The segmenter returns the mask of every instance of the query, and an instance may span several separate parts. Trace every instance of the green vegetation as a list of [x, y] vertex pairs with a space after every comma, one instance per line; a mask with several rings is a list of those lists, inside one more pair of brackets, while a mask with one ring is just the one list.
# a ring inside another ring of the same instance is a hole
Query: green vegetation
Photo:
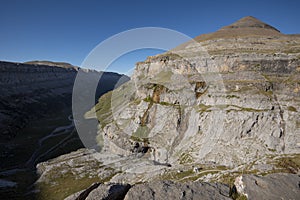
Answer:
[[296, 108], [292, 106], [288, 106], [287, 110], [288, 108], [288, 111], [294, 112], [297, 112], [297, 109]]
[[87, 188], [92, 184], [96, 182], [100, 182], [101, 180], [97, 177], [91, 178], [85, 177], [80, 179], [74, 180], [74, 178], [71, 173], [67, 173], [56, 179], [57, 184], [52, 184], [40, 183], [38, 184], [38, 188], [40, 191], [38, 195], [39, 199], [48, 199], [50, 200], [63, 199], [72, 194]]
[[150, 129], [146, 126], [139, 126], [135, 132], [133, 133], [131, 137], [134, 138], [147, 138], [150, 132]]
[[192, 169], [188, 170], [180, 172], [174, 171], [168, 172], [162, 175], [161, 179], [164, 180], [169, 180], [178, 181], [184, 178], [192, 176], [194, 173]]
[[300, 121], [296, 121], [296, 128], [300, 128]]
[[[105, 126], [113, 121], [112, 112], [112, 106], [116, 107], [121, 105], [126, 102], [127, 99], [128, 101], [128, 97], [132, 98], [132, 101], [137, 104], [141, 101], [137, 99], [134, 100], [133, 91], [133, 87], [132, 83], [128, 82], [118, 88], [118, 89], [108, 92], [101, 96], [98, 102], [95, 107], [95, 110], [97, 118], [100, 123], [102, 128], [106, 127]], [[89, 111], [85, 116], [89, 116], [93, 114], [93, 111]]]
[[[48, 199], [50, 200], [63, 199], [70, 195], [87, 188], [91, 185], [96, 182], [103, 183], [108, 181], [114, 176], [121, 172], [113, 170], [113, 168], [102, 165], [102, 163], [94, 160], [88, 160], [84, 162], [75, 158], [73, 162], [74, 167], [71, 169], [67, 162], [62, 165], [54, 165], [51, 170], [47, 172], [44, 176], [45, 181], [36, 183], [36, 188], [39, 189], [38, 199]], [[97, 172], [101, 168], [102, 171], [105, 171], [100, 178]]]
[[226, 95], [226, 98], [228, 99], [237, 98], [241, 98], [239, 96], [233, 95]]
[[186, 153], [182, 153], [179, 158], [179, 163], [181, 164], [185, 164], [194, 162], [194, 160], [192, 156], [190, 154]]
[[213, 168], [210, 166], [202, 165], [198, 165], [196, 166], [200, 168], [200, 170], [199, 172], [195, 172], [194, 173], [193, 168], [191, 165], [187, 165], [189, 166], [186, 166], [187, 170], [176, 170], [169, 171], [163, 174], [161, 177], [162, 180], [169, 180], [181, 182], [195, 181], [202, 177], [207, 175], [210, 174], [216, 174], [220, 172], [221, 171], [226, 170], [228, 169], [224, 166], [218, 166]]
[[287, 49], [283, 50], [284, 53], [291, 54], [299, 53], [300, 52], [300, 48], [295, 46], [293, 46], [289, 49]]
[[220, 170], [215, 170], [205, 171], [205, 170], [202, 172], [194, 173], [190, 176], [187, 176], [185, 177], [180, 180], [181, 182], [194, 181], [198, 180], [200, 178], [209, 174], [215, 174], [220, 172]]
[[97, 118], [100, 123], [102, 128], [103, 128], [112, 121], [111, 101], [112, 95], [112, 91], [111, 91], [101, 96], [101, 97], [95, 107], [96, 113]]
[[238, 107], [242, 110], [240, 111], [253, 112], [262, 112], [267, 111], [269, 110], [262, 109], [258, 109], [243, 107]]
[[209, 108], [213, 107], [211, 105], [207, 105], [200, 103], [202, 104], [197, 105], [199, 106], [199, 111], [202, 112], [207, 112]]
[[[222, 104], [214, 106], [218, 108], [219, 109], [223, 109], [221, 110], [227, 109], [227, 113], [233, 111], [237, 112], [241, 111], [250, 112], [262, 112], [269, 111], [269, 109], [259, 109], [244, 107], [237, 106], [235, 105]], [[200, 104], [197, 106], [200, 108], [199, 111], [200, 112], [209, 112], [211, 111], [210, 108], [214, 107], [210, 105]], [[228, 109], [230, 107], [230, 106], [236, 108], [238, 109]]]
[[258, 63], [256, 65], [255, 63], [255, 67], [254, 65], [255, 69], [258, 69], [256, 70], [260, 69], [261, 65], [262, 64]]
[[[244, 195], [237, 193], [234, 193], [230, 194], [230, 196], [233, 200], [247, 200], [248, 198]], [[231, 193], [232, 189], [231, 187], [230, 189], [230, 193]]]
[[158, 104], [166, 106], [174, 105], [167, 102], [161, 102]]
[[269, 75], [268, 74], [260, 73], [269, 83], [272, 83], [272, 81]]
[[101, 178], [97, 177], [98, 176], [90, 177], [86, 176], [81, 178], [75, 179], [74, 175], [70, 172], [68, 172], [64, 174], [60, 174], [60, 176], [55, 178], [55, 184], [53, 183], [38, 183], [37, 187], [40, 191], [38, 194], [38, 198], [40, 199], [55, 200], [59, 199], [63, 199], [70, 195], [87, 188], [93, 184], [93, 183], [98, 182], [103, 183], [110, 180], [113, 176], [117, 174], [118, 173], [111, 173], [109, 176]]
[[264, 112], [269, 110], [267, 109], [257, 109], [245, 107], [242, 107], [234, 105], [227, 105], [227, 108], [230, 106], [234, 107], [239, 109], [240, 110], [230, 109], [232, 110], [227, 110], [228, 112], [233, 111], [238, 111], [253, 112]]
[[276, 149], [274, 149], [268, 148], [268, 150], [272, 152], [276, 152]]
[[[242, 171], [238, 171], [223, 173], [219, 178], [218, 176], [218, 180], [214, 180], [214, 181], [219, 182], [230, 185], [230, 186], [234, 185], [234, 182], [236, 178], [244, 174], [257, 174], [260, 172], [257, 170], [250, 170], [250, 169], [248, 170], [246, 169]], [[246, 167], [249, 168], [251, 167]]]
[[130, 105], [136, 105], [140, 104], [142, 100], [138, 98], [137, 98], [131, 102]]
[[294, 154], [296, 155], [285, 157], [283, 157], [276, 159], [277, 163], [277, 167], [285, 172], [290, 173], [297, 173], [300, 169], [300, 154]]
[[149, 145], [149, 138], [143, 138], [137, 137], [132, 135], [130, 138], [132, 141], [139, 142], [148, 143]]
[[152, 102], [152, 99], [149, 94], [147, 97], [143, 99], [143, 101], [148, 102]]

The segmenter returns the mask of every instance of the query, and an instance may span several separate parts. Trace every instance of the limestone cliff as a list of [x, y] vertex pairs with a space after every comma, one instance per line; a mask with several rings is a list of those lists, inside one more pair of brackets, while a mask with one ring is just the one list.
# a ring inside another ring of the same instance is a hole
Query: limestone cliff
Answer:
[[[109, 167], [111, 174], [105, 175], [101, 170], [97, 177], [106, 178], [104, 182], [135, 183], [161, 180], [186, 181], [218, 181], [232, 184], [235, 177], [243, 173], [267, 174], [277, 172], [299, 173], [300, 137], [300, 123], [299, 119], [300, 101], [300, 35], [284, 35], [275, 28], [252, 17], [246, 17], [213, 33], [202, 35], [164, 54], [148, 57], [145, 61], [137, 63], [131, 80], [117, 89], [102, 96], [94, 109], [87, 113], [86, 118], [95, 116], [94, 110], [99, 121], [98, 142], [102, 149], [102, 153], [90, 152], [85, 156], [101, 163], [97, 170]], [[45, 183], [48, 175], [54, 173], [56, 167], [62, 167], [59, 163], [66, 162], [71, 163], [72, 158], [66, 158], [62, 161], [57, 160], [38, 164], [42, 176], [39, 183]], [[77, 171], [82, 168], [74, 164], [69, 170]], [[89, 176], [82, 170], [80, 176]], [[111, 177], [112, 169], [115, 173]]]
[[[135, 149], [136, 142], [141, 146], [148, 147], [149, 151], [145, 156], [152, 160], [162, 163], [178, 164], [183, 163], [215, 163], [232, 167], [251, 162], [263, 157], [267, 154], [291, 154], [300, 152], [299, 106], [300, 82], [300, 58], [300, 36], [282, 34], [274, 28], [251, 17], [246, 17], [231, 25], [223, 28], [208, 37], [200, 36], [195, 39], [199, 42], [192, 41], [164, 54], [150, 57], [146, 61], [138, 63], [131, 81], [107, 95], [111, 95], [111, 116], [98, 109], [97, 115], [102, 127], [99, 133], [99, 141], [103, 138], [104, 151], [125, 155], [130, 155]], [[99, 106], [109, 99], [103, 97], [100, 101]], [[219, 37], [218, 33], [222, 33], [231, 37]]]

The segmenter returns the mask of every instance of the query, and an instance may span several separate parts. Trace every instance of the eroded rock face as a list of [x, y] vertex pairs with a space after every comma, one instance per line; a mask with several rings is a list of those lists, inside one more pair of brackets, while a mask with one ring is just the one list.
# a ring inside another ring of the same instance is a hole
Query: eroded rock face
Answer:
[[[146, 61], [137, 63], [136, 68], [131, 81], [111, 93], [109, 98], [104, 98], [100, 101], [111, 101], [111, 111], [109, 115], [100, 111], [97, 113], [100, 123], [104, 121], [99, 132], [99, 138], [104, 150], [115, 154], [130, 155], [135, 142], [139, 141], [142, 145], [150, 147], [149, 158], [158, 162], [175, 164], [180, 162], [180, 156], [188, 154], [191, 162], [214, 162], [218, 164], [234, 167], [244, 163], [249, 163], [269, 153], [292, 154], [300, 152], [299, 105], [300, 52], [297, 46], [300, 42], [300, 37], [281, 34], [274, 28], [256, 19], [248, 17], [220, 30], [223, 33], [234, 31], [238, 34], [233, 37], [211, 37], [182, 45], [174, 50], [161, 55], [149, 57]], [[259, 34], [250, 35], [254, 32], [260, 34], [262, 29], [266, 31], [263, 35]], [[268, 34], [269, 30], [275, 34]]]
[[295, 174], [283, 174], [279, 173], [277, 174], [271, 174], [264, 177], [257, 176], [253, 175], [243, 175], [239, 177], [235, 180], [235, 185], [238, 192], [246, 196], [249, 200], [260, 199], [270, 200], [273, 199], [299, 199], [300, 193], [300, 186], [299, 188], [300, 180], [300, 176]]
[[[145, 195], [150, 198], [158, 198], [153, 191], [158, 190], [159, 194], [172, 195], [167, 192], [174, 190], [178, 196], [187, 195], [192, 198], [201, 185], [209, 191], [218, 185], [208, 184], [191, 185], [192, 189], [182, 190], [188, 186], [166, 182], [159, 182], [159, 180], [190, 181], [226, 181], [244, 171], [251, 173], [273, 172], [277, 170], [286, 170], [294, 173], [299, 170], [300, 136], [300, 84], [300, 59], [300, 35], [284, 35], [272, 27], [252, 18], [246, 18], [213, 34], [198, 36], [196, 42], [191, 41], [161, 55], [148, 57], [146, 61], [137, 63], [134, 73], [130, 81], [113, 91], [102, 96], [95, 108], [86, 114], [86, 118], [96, 116], [100, 122], [97, 140], [102, 149], [101, 153], [93, 157], [117, 172], [107, 183], [128, 183], [134, 186], [129, 191], [126, 198], [141, 198]], [[141, 194], [136, 192], [143, 189], [147, 192]], [[145, 184], [135, 185], [139, 182], [151, 182]], [[288, 158], [287, 162], [281, 163], [283, 158]], [[210, 195], [220, 195], [220, 192], [215, 192]]]

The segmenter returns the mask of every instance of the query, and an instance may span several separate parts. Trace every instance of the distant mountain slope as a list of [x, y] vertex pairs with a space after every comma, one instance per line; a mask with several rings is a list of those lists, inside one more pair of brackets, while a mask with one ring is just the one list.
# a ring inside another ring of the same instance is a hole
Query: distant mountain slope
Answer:
[[[35, 165], [39, 162], [82, 148], [83, 146], [75, 128], [72, 115], [72, 97], [73, 87], [76, 76], [79, 72], [85, 74], [85, 78], [81, 84], [84, 85], [86, 81], [97, 80], [101, 76], [96, 93], [92, 98], [98, 98], [103, 94], [113, 89], [117, 83], [120, 84], [120, 79], [125, 82], [129, 80], [127, 76], [109, 72], [98, 72], [94, 70], [82, 70], [69, 64], [61, 63], [55, 63], [47, 61], [25, 63], [16, 63], [0, 61], [0, 150], [1, 154], [0, 159], [0, 177], [4, 184], [0, 184], [0, 199], [34, 199], [22, 196], [27, 193], [29, 186], [36, 181]], [[5, 183], [13, 183], [7, 188]]]
[[53, 66], [67, 68], [72, 68], [77, 69], [79, 68], [68, 63], [63, 62], [59, 62], [45, 61], [40, 61], [36, 60], [38, 61], [32, 61], [24, 62], [24, 64], [38, 65]]
[[[71, 97], [75, 78], [79, 68], [67, 63], [59, 63], [47, 61], [34, 61], [26, 63], [16, 63], [0, 61], [0, 79], [1, 93], [0, 97], [1, 101], [0, 107], [1, 113], [0, 121], [5, 121], [0, 123], [2, 139], [13, 137], [18, 129], [23, 127], [28, 119], [36, 115], [38, 116], [44, 112], [44, 110], [51, 110], [49, 106], [53, 104], [59, 105], [60, 104], [64, 105], [65, 104], [71, 105]], [[114, 86], [121, 77], [123, 75], [115, 74], [117, 73], [106, 72], [102, 75], [101, 73], [94, 70], [85, 70], [89, 78], [95, 79], [101, 75], [103, 81], [104, 79], [107, 84], [101, 84], [101, 88], [99, 88], [97, 96], [99, 96], [108, 91], [114, 88]]]

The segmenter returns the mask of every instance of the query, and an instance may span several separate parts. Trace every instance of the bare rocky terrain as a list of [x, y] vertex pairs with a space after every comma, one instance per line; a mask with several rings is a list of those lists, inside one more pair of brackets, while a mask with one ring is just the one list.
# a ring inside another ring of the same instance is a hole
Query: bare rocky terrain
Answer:
[[[212, 199], [256, 199], [264, 193], [264, 199], [275, 199], [280, 196], [284, 199], [297, 199], [300, 195], [299, 180], [300, 158], [300, 123], [299, 119], [300, 101], [300, 36], [280, 33], [277, 29], [252, 17], [246, 17], [211, 34], [200, 35], [191, 41], [163, 54], [149, 57], [144, 61], [137, 63], [132, 79], [114, 90], [103, 95], [96, 106], [84, 115], [87, 119], [94, 118], [99, 121], [97, 140], [101, 151], [83, 149], [37, 164], [39, 178], [35, 185], [35, 194], [42, 199], [141, 199], [145, 198], [150, 199]], [[278, 194], [272, 191], [291, 191]]]

